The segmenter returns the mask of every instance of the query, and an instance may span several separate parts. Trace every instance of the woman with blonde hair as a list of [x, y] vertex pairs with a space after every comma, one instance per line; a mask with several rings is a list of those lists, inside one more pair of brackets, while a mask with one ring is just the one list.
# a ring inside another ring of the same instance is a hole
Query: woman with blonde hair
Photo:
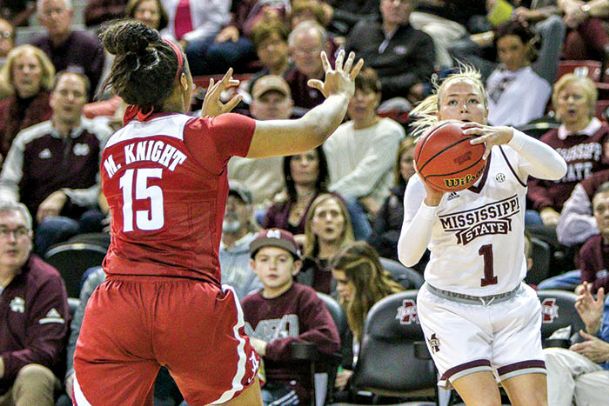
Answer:
[[552, 98], [552, 103], [561, 126], [546, 133], [539, 139], [556, 150], [566, 160], [568, 168], [567, 174], [557, 182], [540, 179], [532, 179], [529, 183], [528, 198], [533, 204], [533, 209], [539, 212], [539, 216], [533, 216], [537, 213], [530, 213], [528, 219], [540, 218], [541, 222], [548, 227], [557, 225], [563, 205], [577, 184], [594, 173], [609, 168], [609, 126], [594, 117], [598, 95], [596, 87], [593, 81], [587, 77], [573, 74], [565, 74], [555, 83]]
[[[392, 279], [389, 273], [384, 270], [377, 252], [368, 243], [361, 241], [355, 241], [346, 245], [336, 254], [331, 263], [332, 276], [337, 283], [337, 290], [339, 301], [345, 310], [349, 327], [352, 336], [342, 341], [353, 341], [351, 345], [354, 354], [356, 355], [362, 338], [365, 320], [370, 309], [373, 305], [385, 297], [404, 290], [400, 284]], [[336, 385], [339, 389], [343, 389], [352, 374], [352, 364], [353, 356], [348, 359], [344, 359], [342, 371], [338, 373]], [[351, 348], [345, 348], [346, 342], [343, 345], [343, 354], [348, 355]]]
[[0, 70], [0, 91], [6, 98], [0, 101], [0, 158], [5, 157], [15, 137], [20, 130], [49, 119], [51, 115], [51, 109], [49, 103], [49, 98], [55, 75], [55, 69], [52, 62], [43, 51], [36, 47], [26, 44], [14, 48], [9, 52], [6, 62]]
[[440, 386], [454, 387], [467, 405], [499, 406], [501, 402], [497, 381], [506, 391], [513, 406], [547, 406], [546, 372], [541, 344], [541, 307], [535, 291], [523, 282], [527, 269], [524, 247], [525, 213], [528, 176], [557, 181], [565, 175], [567, 167], [561, 156], [549, 146], [511, 127], [487, 125], [488, 107], [485, 89], [476, 70], [463, 66], [458, 73], [450, 75], [441, 83], [436, 85], [436, 92], [412, 111], [420, 118], [415, 124], [420, 132], [442, 121], [455, 120], [462, 122], [464, 135], [475, 137], [470, 144], [484, 144], [485, 169], [479, 178], [470, 188], [449, 193], [436, 190], [416, 174], [408, 182], [404, 199], [404, 221], [398, 245], [399, 260], [406, 266], [414, 266], [428, 249], [432, 252], [425, 270], [425, 283], [418, 292], [417, 313], [430, 353], [438, 369]]
[[346, 244], [354, 241], [353, 230], [349, 213], [343, 200], [336, 194], [325, 193], [316, 197], [309, 208], [305, 222], [305, 239], [303, 268], [297, 277], [299, 282], [311, 286], [317, 291], [328, 294], [335, 290], [335, 286], [329, 266], [332, 257]]

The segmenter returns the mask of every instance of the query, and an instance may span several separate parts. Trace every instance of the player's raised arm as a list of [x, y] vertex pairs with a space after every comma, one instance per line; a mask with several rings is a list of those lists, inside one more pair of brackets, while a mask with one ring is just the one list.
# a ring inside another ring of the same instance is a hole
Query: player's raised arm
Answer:
[[354, 92], [355, 88], [354, 81], [363, 65], [362, 58], [354, 66], [355, 54], [351, 52], [345, 61], [345, 52], [341, 50], [336, 60], [335, 67], [331, 66], [326, 54], [322, 51], [321, 56], [325, 73], [325, 78], [323, 82], [319, 80], [309, 80], [308, 85], [317, 89], [326, 97], [324, 102], [312, 109], [299, 119], [293, 120], [279, 120], [257, 121], [256, 128], [247, 157], [254, 158], [294, 154], [312, 149], [319, 145], [334, 132], [343, 120], [347, 110], [348, 103]]

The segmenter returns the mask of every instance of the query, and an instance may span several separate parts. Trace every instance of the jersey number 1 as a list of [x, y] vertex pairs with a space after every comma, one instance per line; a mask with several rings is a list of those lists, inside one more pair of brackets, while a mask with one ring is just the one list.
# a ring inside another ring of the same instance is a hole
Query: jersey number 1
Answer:
[[162, 189], [158, 186], [148, 186], [148, 178], [162, 178], [162, 168], [141, 168], [136, 170], [132, 169], [128, 169], [120, 179], [120, 187], [123, 192], [123, 232], [130, 232], [134, 230], [133, 193], [134, 179], [135, 177], [135, 200], [141, 200], [150, 199], [150, 210], [137, 210], [135, 213], [135, 224], [139, 230], [149, 231], [153, 230], [157, 230], [163, 227], [164, 223], [163, 196]]
[[483, 256], [484, 264], [484, 276], [481, 280], [481, 286], [484, 287], [484, 286], [497, 284], [498, 282], [497, 276], [494, 275], [493, 261], [493, 257], [492, 244], [487, 244], [480, 247], [479, 251], [479, 255]]

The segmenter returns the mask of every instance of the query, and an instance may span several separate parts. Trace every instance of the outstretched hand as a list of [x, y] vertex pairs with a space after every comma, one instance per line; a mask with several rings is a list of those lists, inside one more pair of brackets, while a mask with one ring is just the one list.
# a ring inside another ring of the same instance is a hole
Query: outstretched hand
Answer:
[[232, 78], [233, 70], [234, 69], [230, 68], [229, 69], [220, 81], [215, 84], [213, 79], [211, 79], [206, 93], [204, 99], [201, 113], [201, 117], [215, 117], [221, 114], [231, 112], [241, 101], [243, 96], [236, 94], [226, 103], [222, 102], [220, 98], [223, 91], [239, 86], [240, 81]]
[[605, 297], [604, 292], [604, 288], [601, 287], [597, 292], [596, 298], [592, 295], [589, 282], [583, 282], [583, 288], [577, 298], [575, 305], [577, 311], [585, 325], [588, 333], [596, 334], [599, 330], [603, 313]]
[[355, 54], [351, 51], [345, 62], [345, 51], [341, 50], [337, 56], [334, 68], [333, 69], [324, 50], [321, 54], [322, 63], [325, 73], [324, 81], [316, 79], [311, 79], [307, 82], [308, 86], [316, 89], [322, 93], [326, 98], [334, 94], [345, 93], [350, 99], [355, 91], [355, 79], [363, 66], [364, 60], [360, 58], [354, 67]]
[[486, 159], [490, 153], [493, 146], [506, 144], [511, 141], [513, 134], [513, 130], [511, 127], [503, 126], [491, 126], [475, 123], [466, 123], [463, 127], [463, 133], [467, 135], [472, 135], [478, 137], [469, 142], [473, 145], [484, 143], [485, 145], [485, 151], [482, 159]]

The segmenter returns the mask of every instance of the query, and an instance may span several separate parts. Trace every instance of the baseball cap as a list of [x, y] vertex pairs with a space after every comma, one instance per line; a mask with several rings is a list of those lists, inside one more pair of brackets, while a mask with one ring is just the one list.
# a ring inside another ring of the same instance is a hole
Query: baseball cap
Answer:
[[256, 237], [254, 239], [250, 244], [250, 257], [253, 258], [260, 249], [264, 247], [276, 247], [284, 249], [292, 254], [295, 259], [300, 259], [301, 256], [299, 248], [293, 236], [290, 232], [280, 229], [275, 228], [273, 229], [263, 230], [257, 233]]
[[251, 204], [253, 200], [252, 194], [250, 190], [238, 181], [229, 181], [229, 195], [234, 195], [241, 199], [245, 204]]
[[277, 91], [281, 93], [286, 96], [291, 97], [290, 89], [288, 83], [281, 76], [273, 75], [266, 75], [256, 80], [253, 86], [252, 91], [252, 96], [255, 100], [260, 97], [267, 92], [272, 90]]

